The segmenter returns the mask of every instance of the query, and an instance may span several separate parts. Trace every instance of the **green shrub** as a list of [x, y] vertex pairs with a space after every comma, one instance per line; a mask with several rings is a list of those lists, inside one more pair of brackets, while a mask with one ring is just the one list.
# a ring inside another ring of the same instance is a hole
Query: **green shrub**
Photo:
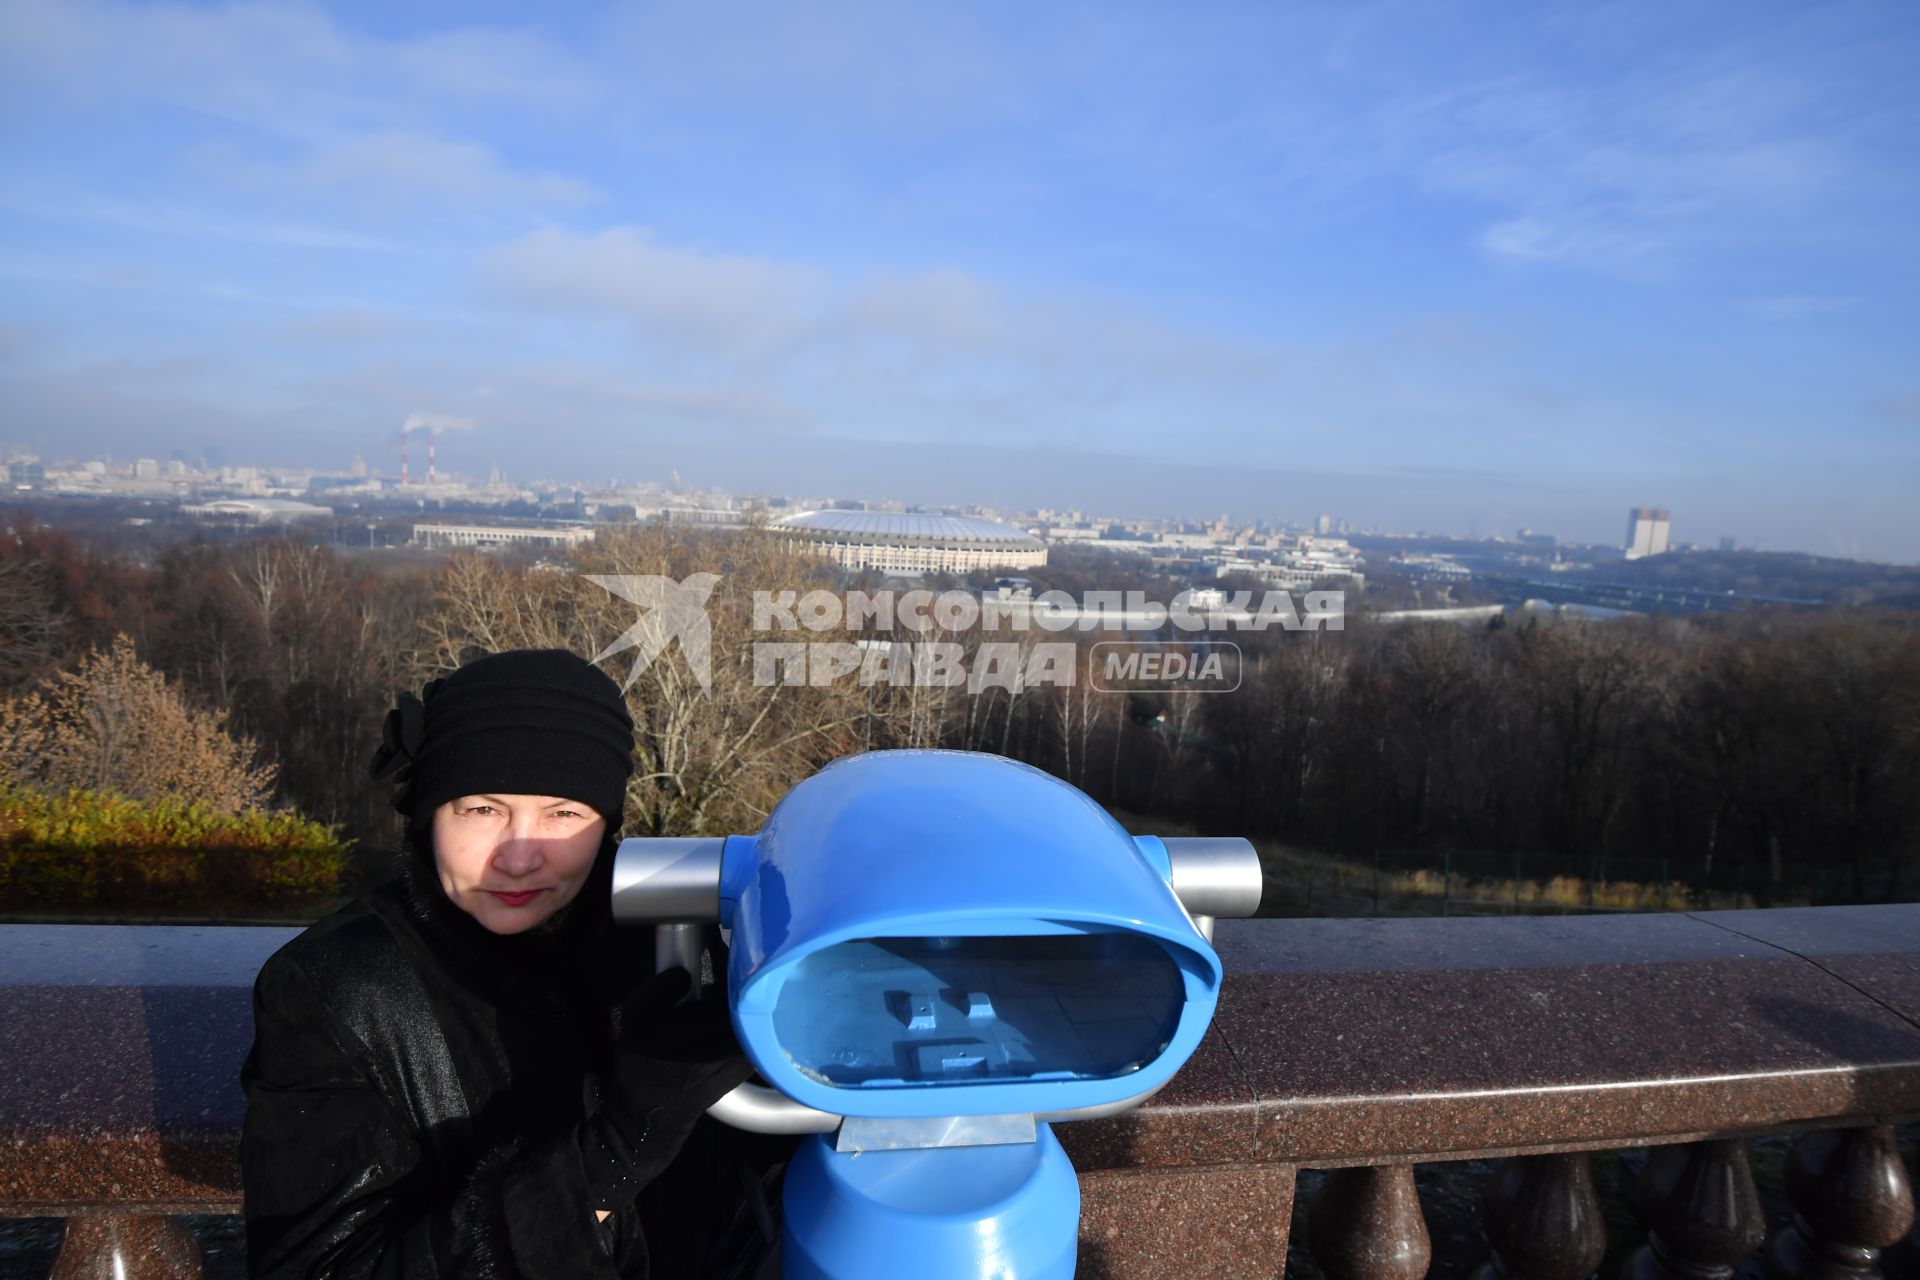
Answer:
[[9, 910], [85, 907], [132, 909], [272, 910], [324, 901], [342, 894], [349, 866], [349, 846], [331, 827], [296, 815], [252, 809], [224, 815], [204, 804], [173, 799], [140, 802], [110, 791], [45, 792], [16, 784], [0, 783], [0, 901]]

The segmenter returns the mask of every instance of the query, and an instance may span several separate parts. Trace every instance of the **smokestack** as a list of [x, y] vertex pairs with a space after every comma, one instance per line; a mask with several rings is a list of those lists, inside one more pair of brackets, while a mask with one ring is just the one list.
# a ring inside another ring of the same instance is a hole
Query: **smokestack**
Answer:
[[402, 485], [410, 484], [410, 474], [407, 463], [407, 438], [416, 431], [424, 431], [428, 434], [426, 485], [432, 486], [437, 483], [436, 439], [441, 432], [449, 430], [469, 430], [475, 425], [471, 420], [439, 414], [413, 413], [405, 421], [401, 428], [402, 442]]

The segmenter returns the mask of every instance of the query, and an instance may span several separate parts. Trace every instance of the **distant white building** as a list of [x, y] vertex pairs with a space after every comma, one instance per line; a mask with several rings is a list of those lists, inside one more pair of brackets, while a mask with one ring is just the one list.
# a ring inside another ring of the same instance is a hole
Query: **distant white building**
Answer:
[[769, 531], [786, 535], [792, 545], [827, 557], [849, 568], [872, 568], [888, 574], [921, 575], [937, 571], [962, 573], [978, 569], [1025, 569], [1047, 563], [1047, 545], [1022, 530], [990, 520], [967, 517], [830, 509], [796, 513], [770, 523]]
[[1162, 546], [1201, 550], [1214, 548], [1221, 545], [1222, 540], [1212, 533], [1187, 533], [1165, 532], [1156, 539]]
[[689, 507], [682, 506], [651, 507], [636, 504], [633, 509], [636, 520], [658, 520], [663, 523], [715, 527], [742, 527], [746, 522], [748, 512], [733, 509]]
[[1289, 590], [1303, 590], [1323, 581], [1337, 581], [1350, 584], [1357, 589], [1365, 586], [1365, 575], [1352, 567], [1334, 564], [1288, 565], [1267, 567], [1262, 577], [1270, 585]]
[[1401, 556], [1392, 561], [1393, 567], [1423, 578], [1432, 579], [1465, 581], [1472, 577], [1471, 569], [1450, 557], [1439, 555], [1418, 554]]
[[1357, 589], [1365, 586], [1365, 577], [1353, 564], [1330, 561], [1311, 560], [1295, 557], [1282, 562], [1234, 556], [1225, 556], [1208, 561], [1209, 565], [1217, 575], [1240, 574], [1254, 576], [1269, 586], [1286, 590], [1304, 590], [1320, 582], [1332, 580], [1350, 584]]
[[330, 507], [283, 499], [261, 498], [225, 499], [181, 506], [182, 512], [190, 516], [266, 524], [277, 522], [283, 523], [304, 519], [332, 518], [335, 511]]
[[1670, 523], [1668, 509], [1637, 507], [1631, 510], [1624, 557], [1630, 560], [1667, 553], [1670, 546]]
[[574, 525], [558, 527], [534, 527], [438, 524], [422, 524], [413, 526], [411, 543], [425, 547], [500, 547], [520, 545], [537, 545], [569, 547], [592, 540], [595, 530], [589, 525]]
[[1194, 612], [1216, 611], [1225, 608], [1229, 600], [1229, 595], [1225, 590], [1217, 588], [1196, 588], [1179, 593], [1175, 599], [1188, 610]]

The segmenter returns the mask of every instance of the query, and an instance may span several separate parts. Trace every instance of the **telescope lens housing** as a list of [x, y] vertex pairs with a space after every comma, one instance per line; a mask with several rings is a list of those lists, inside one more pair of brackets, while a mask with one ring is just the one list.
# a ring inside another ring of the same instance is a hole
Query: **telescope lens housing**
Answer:
[[1134, 933], [1098, 932], [1034, 936], [870, 938], [844, 942], [808, 953], [792, 968], [774, 1004], [772, 1027], [793, 1068], [818, 1083], [841, 1089], [963, 1086], [973, 1082], [1106, 1080], [1132, 1075], [1162, 1055], [1178, 1029], [1187, 994], [1184, 977], [1165, 947], [1153, 938]]
[[853, 1118], [921, 1118], [1055, 1113], [1108, 1105], [1149, 1092], [1172, 1075], [1200, 1043], [1217, 999], [1221, 963], [1172, 888], [1159, 841], [1148, 851], [1084, 794], [1056, 778], [999, 756], [905, 749], [843, 758], [788, 791], [756, 836], [727, 838], [720, 878], [720, 916], [732, 931], [729, 980], [735, 1027], [742, 1045], [771, 1086], [805, 1107]]

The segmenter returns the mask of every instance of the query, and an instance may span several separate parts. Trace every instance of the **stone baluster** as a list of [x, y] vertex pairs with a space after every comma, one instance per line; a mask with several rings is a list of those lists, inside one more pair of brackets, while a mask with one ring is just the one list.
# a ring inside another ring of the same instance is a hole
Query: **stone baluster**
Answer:
[[1475, 1280], [1585, 1280], [1597, 1269], [1605, 1252], [1606, 1230], [1587, 1155], [1583, 1152], [1516, 1157], [1503, 1161], [1491, 1178], [1483, 1209], [1483, 1226], [1490, 1253], [1489, 1260], [1475, 1272]]
[[1768, 1280], [1868, 1280], [1881, 1274], [1877, 1264], [1881, 1250], [1900, 1242], [1913, 1222], [1915, 1210], [1912, 1184], [1898, 1152], [1891, 1126], [1807, 1133], [1794, 1144], [1786, 1165], [1787, 1193], [1794, 1209], [1792, 1226], [1778, 1234], [1765, 1255]]
[[1627, 1280], [1731, 1280], [1737, 1265], [1757, 1250], [1765, 1240], [1766, 1222], [1744, 1140], [1724, 1139], [1653, 1148], [1635, 1186], [1634, 1199], [1641, 1218], [1650, 1231], [1646, 1242], [1633, 1256], [1626, 1269]]
[[1883, 1251], [1880, 1261], [1883, 1272], [1891, 1280], [1904, 1280], [1911, 1277], [1920, 1277], [1920, 1221], [1914, 1225], [1900, 1242]]
[[50, 1280], [198, 1280], [202, 1275], [202, 1255], [198, 1246], [179, 1219], [160, 1215], [117, 1214], [101, 1212], [69, 1216]]
[[1310, 1248], [1316, 1265], [1331, 1280], [1418, 1280], [1426, 1275], [1431, 1257], [1430, 1241], [1416, 1190], [1413, 1168], [1410, 1164], [1334, 1170], [1322, 1182], [1310, 1210]]

